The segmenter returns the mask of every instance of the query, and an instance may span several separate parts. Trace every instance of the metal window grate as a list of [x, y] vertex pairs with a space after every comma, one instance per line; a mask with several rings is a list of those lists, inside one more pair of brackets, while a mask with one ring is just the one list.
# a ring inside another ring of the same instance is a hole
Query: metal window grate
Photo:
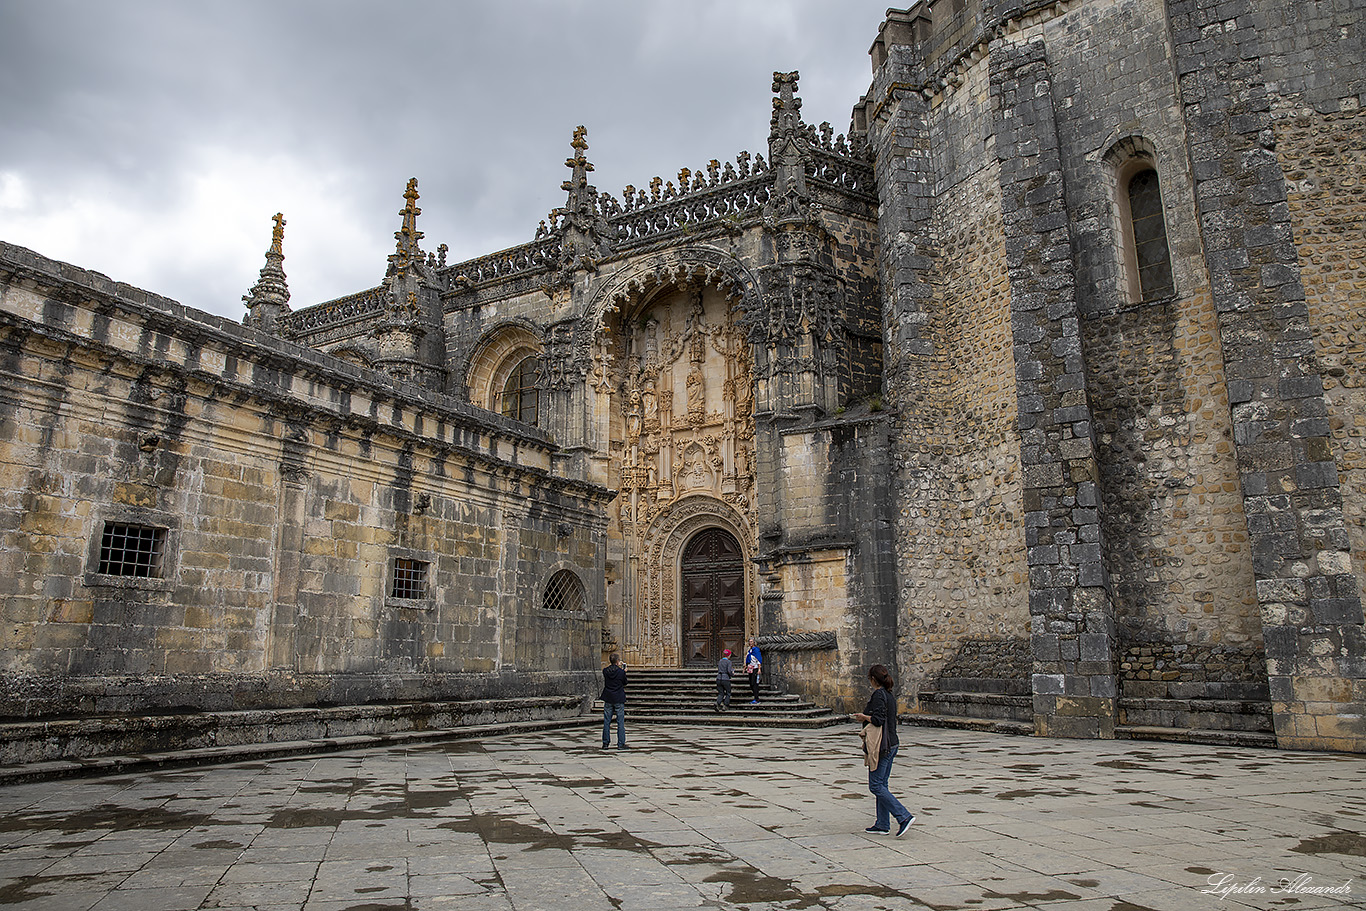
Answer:
[[424, 599], [427, 594], [427, 576], [428, 562], [400, 558], [395, 558], [391, 594], [393, 598], [410, 599]]
[[99, 573], [115, 576], [143, 578], [161, 578], [163, 569], [166, 529], [162, 528], [121, 523], [106, 523], [102, 535], [99, 560]]
[[553, 575], [547, 584], [543, 601], [544, 608], [548, 610], [568, 612], [575, 612], [584, 610], [585, 598], [584, 587], [577, 575], [570, 570], [561, 570]]

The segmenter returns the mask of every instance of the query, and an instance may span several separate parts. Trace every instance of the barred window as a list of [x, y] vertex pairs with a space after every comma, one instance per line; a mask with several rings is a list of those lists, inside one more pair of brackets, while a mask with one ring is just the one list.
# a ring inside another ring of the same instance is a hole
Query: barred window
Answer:
[[425, 599], [427, 595], [427, 578], [429, 565], [427, 562], [403, 558], [395, 558], [393, 568], [391, 594], [392, 598], [415, 600]]
[[98, 567], [98, 573], [113, 576], [140, 578], [162, 578], [164, 571], [166, 529], [161, 527], [105, 522], [101, 540]]
[[574, 612], [583, 611], [585, 604], [585, 594], [583, 584], [573, 571], [567, 569], [556, 572], [550, 579], [545, 590], [543, 605], [544, 609], [560, 612]]
[[537, 357], [528, 357], [520, 361], [509, 376], [501, 393], [500, 410], [503, 415], [533, 425], [537, 424], [539, 417], [539, 385], [542, 368], [541, 358]]

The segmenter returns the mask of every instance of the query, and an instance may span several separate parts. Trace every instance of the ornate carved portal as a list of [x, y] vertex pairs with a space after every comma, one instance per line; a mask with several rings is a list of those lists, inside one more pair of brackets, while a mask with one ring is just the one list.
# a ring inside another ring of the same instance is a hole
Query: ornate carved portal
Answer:
[[609, 602], [608, 624], [622, 651], [636, 661], [655, 666], [677, 666], [690, 659], [683, 582], [683, 553], [689, 541], [700, 532], [714, 528], [735, 542], [740, 576], [729, 583], [727, 627], [738, 627], [740, 639], [757, 621], [757, 578], [754, 571], [753, 384], [749, 351], [731, 298], [713, 285], [672, 282], [641, 294], [634, 307], [617, 310], [599, 340], [597, 393], [610, 418], [609, 467], [618, 491], [609, 528], [614, 561], [625, 568], [619, 594]]

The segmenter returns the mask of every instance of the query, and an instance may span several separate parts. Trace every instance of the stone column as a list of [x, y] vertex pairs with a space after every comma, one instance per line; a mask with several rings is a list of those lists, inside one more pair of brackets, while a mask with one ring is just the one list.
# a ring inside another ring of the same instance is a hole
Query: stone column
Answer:
[[522, 615], [519, 583], [521, 566], [520, 556], [521, 546], [521, 530], [526, 517], [523, 511], [504, 508], [501, 517], [501, 552], [499, 556], [498, 579], [498, 610], [497, 614], [498, 664], [503, 673], [515, 673], [521, 666], [518, 653], [518, 629]]
[[306, 659], [300, 653], [298, 640], [300, 575], [307, 510], [307, 459], [309, 447], [307, 429], [298, 425], [286, 425], [281, 443], [272, 588], [274, 602], [270, 626], [267, 631], [266, 668], [295, 672], [319, 669], [319, 657], [315, 647]]
[[1011, 297], [1029, 574], [1035, 727], [1040, 735], [1113, 738], [1118, 696], [1113, 653], [1115, 636], [1113, 601], [1102, 557], [1099, 478], [1082, 355], [1071, 240], [1048, 65], [1042, 39], [1019, 44], [1001, 43], [991, 49], [989, 63]]

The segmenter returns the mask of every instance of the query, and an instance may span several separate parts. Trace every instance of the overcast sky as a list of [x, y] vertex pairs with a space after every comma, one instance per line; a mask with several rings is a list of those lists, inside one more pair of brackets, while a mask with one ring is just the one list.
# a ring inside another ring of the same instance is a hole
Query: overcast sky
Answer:
[[461, 0], [406, 3], [350, 0], [175, 0], [0, 0], [0, 239], [237, 320], [245, 313], [240, 297], [256, 282], [277, 210], [285, 214], [285, 265], [295, 309], [378, 284], [393, 246], [406, 180], [418, 177], [424, 250], [446, 242], [452, 263], [529, 241], [550, 209], [562, 203], [573, 128], [586, 125], [595, 186], [619, 196], [624, 186], [734, 158], [740, 150], [766, 154], [773, 71], [799, 70], [804, 119], [846, 132], [852, 106], [870, 84], [869, 49], [888, 5], [886, 0]]

